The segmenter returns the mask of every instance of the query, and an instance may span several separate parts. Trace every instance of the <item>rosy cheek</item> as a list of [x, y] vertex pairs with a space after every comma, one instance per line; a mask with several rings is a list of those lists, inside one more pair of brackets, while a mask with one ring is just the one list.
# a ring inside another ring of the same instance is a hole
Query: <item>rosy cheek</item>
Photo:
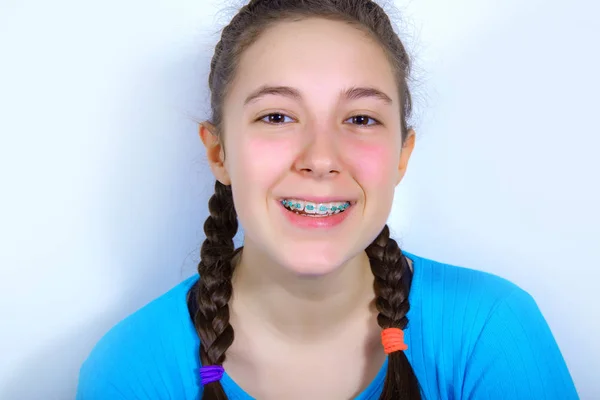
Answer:
[[237, 165], [235, 168], [239, 177], [259, 187], [265, 188], [273, 185], [283, 172], [289, 170], [293, 151], [293, 144], [288, 140], [274, 140], [271, 138], [262, 138], [254, 137], [245, 139], [240, 143], [238, 157], [235, 161]]
[[394, 182], [395, 177], [397, 173], [399, 158], [394, 150], [394, 146], [387, 142], [364, 142], [359, 142], [349, 143], [344, 150], [345, 158], [345, 162], [352, 170], [353, 174], [361, 185], [368, 186], [386, 185]]

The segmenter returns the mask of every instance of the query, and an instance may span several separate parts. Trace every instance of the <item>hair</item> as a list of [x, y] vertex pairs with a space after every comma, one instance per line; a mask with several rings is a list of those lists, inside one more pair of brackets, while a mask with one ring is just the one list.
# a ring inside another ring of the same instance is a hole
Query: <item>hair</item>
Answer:
[[[221, 140], [223, 133], [223, 105], [243, 52], [257, 40], [269, 27], [284, 21], [296, 21], [309, 18], [323, 18], [347, 23], [367, 33], [380, 44], [393, 68], [401, 100], [402, 141], [406, 138], [408, 130], [407, 120], [411, 113], [412, 103], [408, 82], [411, 67], [409, 57], [384, 10], [371, 0], [252, 0], [240, 10], [223, 30], [212, 59], [209, 77], [212, 116], [210, 120]], [[237, 216], [234, 204], [231, 187], [216, 181], [215, 192], [209, 200], [209, 216], [204, 225], [206, 238], [201, 247], [201, 260], [198, 265], [198, 272], [201, 277], [191, 290], [188, 302], [189, 311], [200, 339], [199, 355], [202, 365], [222, 365], [225, 360], [227, 350], [234, 341], [234, 331], [229, 321], [229, 304], [232, 294], [233, 259], [243, 248], [235, 249], [233, 240], [238, 228]], [[374, 278], [375, 303], [379, 313], [377, 319], [381, 328], [404, 328], [408, 325], [409, 295], [412, 272], [396, 241], [390, 237], [389, 227], [385, 225], [380, 234], [366, 249]], [[421, 399], [419, 383], [404, 352], [398, 351], [389, 354], [386, 378], [380, 400], [405, 399]], [[202, 400], [227, 400], [226, 395], [219, 381], [204, 385]]]

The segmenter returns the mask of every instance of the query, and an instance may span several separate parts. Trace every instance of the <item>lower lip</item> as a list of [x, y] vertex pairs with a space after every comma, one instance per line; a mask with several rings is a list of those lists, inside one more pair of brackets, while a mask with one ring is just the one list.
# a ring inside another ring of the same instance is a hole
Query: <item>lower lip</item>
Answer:
[[352, 212], [354, 205], [351, 206], [346, 210], [342, 212], [328, 216], [322, 217], [317, 217], [303, 216], [290, 211], [281, 204], [281, 202], [278, 202], [280, 208], [288, 220], [294, 225], [301, 228], [313, 229], [318, 228], [325, 229], [334, 227], [342, 223], [349, 215]]

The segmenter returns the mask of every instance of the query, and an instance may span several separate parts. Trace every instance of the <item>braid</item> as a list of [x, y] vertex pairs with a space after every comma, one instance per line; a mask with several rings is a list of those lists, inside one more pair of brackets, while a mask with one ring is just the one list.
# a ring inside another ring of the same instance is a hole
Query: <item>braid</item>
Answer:
[[[386, 224], [380, 234], [366, 250], [374, 277], [374, 289], [376, 296], [376, 306], [379, 312], [378, 317], [378, 323], [382, 329], [389, 328], [395, 328], [404, 329], [408, 323], [407, 314], [410, 308], [408, 298], [412, 276], [409, 266], [396, 241], [389, 236], [389, 229]], [[404, 351], [397, 351], [388, 355], [388, 366], [384, 388], [379, 400], [394, 400], [399, 398], [413, 400], [421, 399], [418, 381]]]
[[[226, 186], [217, 181], [215, 185], [215, 194], [209, 199], [209, 207], [210, 215], [205, 222], [204, 227], [206, 238], [201, 248], [201, 260], [198, 266], [198, 271], [200, 278], [192, 290], [196, 293], [195, 304], [194, 323], [200, 339], [200, 357], [202, 365], [222, 365], [226, 358], [225, 353], [234, 341], [234, 331], [229, 322], [230, 313], [228, 303], [232, 295], [232, 285], [231, 281], [233, 273], [232, 257], [242, 249], [235, 251], [233, 240], [238, 228], [238, 223], [232, 195], [231, 186]], [[220, 383], [215, 381], [204, 386], [202, 400], [226, 400], [227, 398]]]

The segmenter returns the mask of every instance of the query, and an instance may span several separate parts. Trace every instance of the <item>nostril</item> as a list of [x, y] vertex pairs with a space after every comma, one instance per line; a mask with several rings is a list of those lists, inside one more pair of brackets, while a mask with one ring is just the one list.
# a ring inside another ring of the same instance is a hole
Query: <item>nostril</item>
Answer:
[[339, 169], [327, 169], [315, 168], [304, 167], [302, 168], [297, 169], [298, 173], [309, 175], [328, 176], [337, 174], [341, 173]]

